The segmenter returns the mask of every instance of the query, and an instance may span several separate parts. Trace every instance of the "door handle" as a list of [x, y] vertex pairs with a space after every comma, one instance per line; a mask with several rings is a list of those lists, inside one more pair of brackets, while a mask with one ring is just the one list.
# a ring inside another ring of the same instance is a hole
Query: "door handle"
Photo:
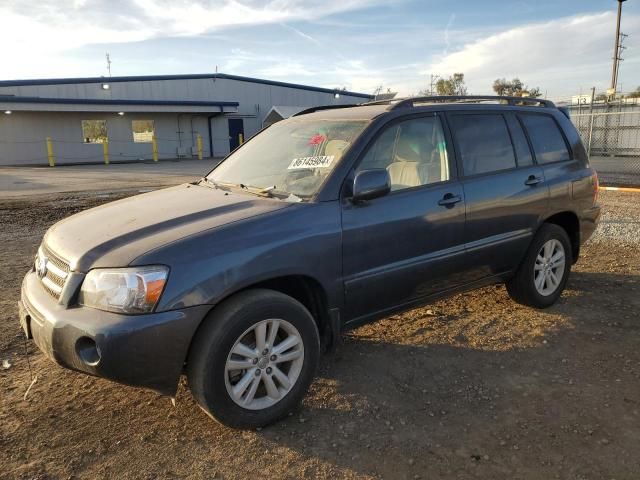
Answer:
[[542, 182], [542, 178], [534, 176], [535, 175], [530, 175], [526, 181], [524, 183], [529, 186], [533, 186], [541, 182]]
[[451, 193], [446, 193], [442, 199], [438, 201], [438, 205], [445, 206], [449, 207], [454, 205], [457, 203], [462, 201], [462, 197], [458, 195], [455, 195]]

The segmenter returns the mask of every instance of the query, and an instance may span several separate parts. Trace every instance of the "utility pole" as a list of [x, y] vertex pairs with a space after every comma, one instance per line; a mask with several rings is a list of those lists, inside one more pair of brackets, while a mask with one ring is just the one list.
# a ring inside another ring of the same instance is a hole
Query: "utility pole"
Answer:
[[592, 87], [591, 91], [590, 114], [589, 133], [588, 137], [587, 156], [590, 158], [592, 141], [593, 127], [594, 120], [593, 111], [595, 99], [595, 87]]
[[621, 50], [621, 42], [620, 29], [622, 9], [622, 3], [627, 0], [617, 0], [618, 4], [614, 49], [611, 83], [609, 93], [610, 98], [615, 98], [615, 94], [617, 85], [617, 81], [619, 65]]
[[436, 74], [431, 74], [430, 77], [430, 95], [433, 96], [434, 94], [434, 87], [440, 77]]
[[615, 75], [615, 85], [616, 91], [619, 84], [619, 74], [620, 62], [624, 61], [623, 55], [623, 51], [627, 48], [623, 44], [624, 40], [628, 37], [628, 34], [621, 33], [619, 34], [618, 55], [616, 68]]

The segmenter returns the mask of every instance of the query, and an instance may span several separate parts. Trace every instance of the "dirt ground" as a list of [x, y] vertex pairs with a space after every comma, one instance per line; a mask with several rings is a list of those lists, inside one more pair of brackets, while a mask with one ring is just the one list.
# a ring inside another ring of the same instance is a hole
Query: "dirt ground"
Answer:
[[[318, 376], [301, 409], [282, 422], [259, 431], [234, 431], [212, 421], [196, 406], [183, 382], [174, 408], [168, 398], [64, 370], [43, 357], [33, 345], [28, 345], [31, 368], [37, 379], [26, 400], [22, 399], [31, 380], [16, 308], [20, 284], [47, 226], [73, 212], [110, 200], [77, 194], [40, 201], [2, 201], [0, 214], [0, 478], [144, 478], [345, 478], [640, 479], [640, 194], [602, 193], [604, 216], [597, 236], [586, 247], [570, 278], [569, 287], [556, 306], [541, 312], [512, 303], [501, 285], [458, 296], [351, 331], [335, 353], [324, 357]], [[4, 369], [3, 359], [12, 365]]]

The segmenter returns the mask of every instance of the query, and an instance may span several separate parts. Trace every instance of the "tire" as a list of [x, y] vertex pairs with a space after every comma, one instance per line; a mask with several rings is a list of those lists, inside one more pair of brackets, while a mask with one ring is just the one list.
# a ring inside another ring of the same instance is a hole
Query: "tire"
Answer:
[[[320, 353], [319, 333], [315, 321], [307, 309], [298, 301], [279, 292], [263, 289], [254, 289], [242, 292], [226, 300], [212, 311], [198, 330], [187, 359], [187, 379], [193, 396], [203, 410], [214, 419], [229, 427], [249, 429], [266, 426], [285, 416], [298, 406], [308, 389], [316, 370]], [[259, 337], [263, 339], [263, 350], [258, 352]], [[269, 346], [270, 334], [275, 330], [276, 337]]]
[[[507, 290], [511, 298], [521, 304], [537, 308], [546, 308], [554, 304], [559, 298], [567, 283], [572, 262], [572, 250], [569, 238], [565, 230], [558, 225], [545, 223], [539, 229], [533, 239], [525, 257], [515, 274], [506, 284]], [[551, 258], [556, 258], [557, 253], [562, 251], [564, 264], [558, 264], [558, 260], [552, 261], [545, 256], [547, 251], [541, 251], [544, 247], [553, 248]], [[544, 275], [551, 270], [554, 275]], [[562, 277], [558, 277], [561, 273]]]

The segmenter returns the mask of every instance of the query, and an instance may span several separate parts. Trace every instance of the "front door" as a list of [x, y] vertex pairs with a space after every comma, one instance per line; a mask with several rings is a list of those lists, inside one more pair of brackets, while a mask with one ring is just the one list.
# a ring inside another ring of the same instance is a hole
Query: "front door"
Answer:
[[228, 121], [229, 138], [230, 150], [231, 151], [235, 150], [244, 140], [244, 128], [243, 119], [239, 118], [229, 118]]
[[390, 312], [397, 307], [420, 303], [426, 296], [449, 288], [461, 282], [460, 276], [464, 263], [463, 235], [465, 215], [463, 188], [455, 177], [452, 152], [447, 146], [440, 116], [432, 114], [393, 123], [383, 129], [369, 147], [356, 168], [356, 172], [374, 168], [386, 168], [390, 175], [393, 190], [388, 195], [362, 204], [354, 204], [346, 198], [342, 204], [343, 252], [343, 270], [346, 301], [345, 313], [348, 321], [356, 321]]

